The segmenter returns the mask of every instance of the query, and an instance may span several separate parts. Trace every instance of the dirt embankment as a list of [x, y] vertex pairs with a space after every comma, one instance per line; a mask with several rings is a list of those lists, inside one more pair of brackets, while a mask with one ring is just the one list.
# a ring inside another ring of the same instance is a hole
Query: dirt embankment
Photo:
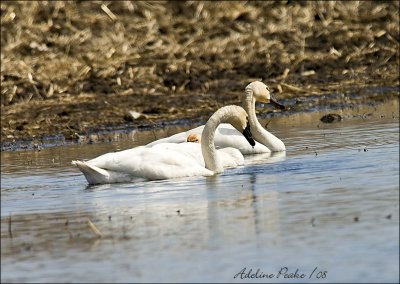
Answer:
[[[126, 125], [137, 127], [168, 120], [207, 117], [220, 106], [228, 104], [239, 104], [245, 85], [254, 80], [262, 80], [269, 85], [279, 100], [287, 100], [300, 96], [324, 96], [323, 105], [328, 103], [325, 94], [343, 93], [343, 104], [351, 100], [351, 94], [362, 92], [367, 87], [398, 87], [393, 91], [365, 97], [366, 102], [399, 96], [399, 2], [346, 1], [226, 2], [174, 2], [30, 1], [1, 1], [1, 142], [47, 135], [63, 134], [66, 139], [77, 139], [77, 135], [106, 126], [115, 127]], [[131, 110], [144, 114], [145, 119], [133, 119], [128, 115]]]

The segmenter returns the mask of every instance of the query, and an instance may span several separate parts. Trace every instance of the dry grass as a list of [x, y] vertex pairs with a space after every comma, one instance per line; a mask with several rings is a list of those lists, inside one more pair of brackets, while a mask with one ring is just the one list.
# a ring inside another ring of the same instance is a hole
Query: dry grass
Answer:
[[351, 89], [367, 85], [399, 85], [399, 2], [345, 1], [282, 1], [242, 2], [154, 1], [148, 2], [108, 1], [1, 1], [1, 75], [2, 139], [48, 133], [72, 133], [97, 125], [122, 123], [127, 110], [133, 109], [146, 113], [153, 119], [181, 118], [210, 113], [220, 104], [239, 103], [239, 97], [246, 84], [255, 79], [262, 79], [284, 98], [295, 96], [300, 92], [304, 95]]

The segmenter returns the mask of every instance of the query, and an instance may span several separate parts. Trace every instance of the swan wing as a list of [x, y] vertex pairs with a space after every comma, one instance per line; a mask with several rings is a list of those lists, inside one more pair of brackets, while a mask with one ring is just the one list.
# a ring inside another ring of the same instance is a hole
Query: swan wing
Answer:
[[87, 180], [89, 184], [100, 184], [120, 182], [127, 182], [132, 180], [131, 176], [125, 173], [110, 171], [94, 166], [88, 164], [88, 163], [81, 161], [72, 161], [72, 164], [76, 165], [84, 175]]
[[[262, 144], [256, 141], [256, 145], [253, 147], [251, 146], [243, 135], [231, 125], [227, 123], [221, 123], [217, 128], [215, 135], [215, 146], [218, 148], [232, 147], [238, 149], [243, 155], [266, 153], [271, 152], [268, 148]], [[204, 128], [204, 125], [200, 126], [184, 132], [178, 133], [169, 137], [163, 138], [152, 142], [146, 145], [148, 147], [152, 147], [159, 144], [166, 143], [180, 143], [185, 142], [189, 134], [201, 134]]]
[[204, 128], [204, 125], [197, 127], [187, 131], [178, 133], [171, 136], [165, 138], [159, 139], [150, 143], [145, 146], [149, 147], [153, 147], [155, 145], [163, 143], [182, 143], [187, 141], [187, 137], [189, 134], [196, 133], [201, 135], [202, 132]]
[[134, 157], [138, 156], [139, 158], [139, 154], [144, 151], [145, 147], [144, 146], [141, 146], [137, 147], [121, 151], [106, 153], [88, 161], [87, 160], [87, 164], [98, 167], [99, 168], [105, 169], [109, 169], [116, 166], [118, 167], [119, 164], [130, 157]]
[[204, 167], [205, 166], [204, 161], [201, 150], [201, 146], [199, 143], [185, 142], [183, 143], [163, 143], [157, 144], [152, 147], [152, 149], [157, 149], [165, 151], [176, 151], [184, 154], [196, 160], [200, 165]]
[[252, 147], [243, 135], [231, 125], [226, 123], [223, 123], [217, 128], [215, 136], [215, 144], [217, 148], [223, 148], [230, 147], [238, 149], [241, 153], [245, 155], [252, 154], [257, 154], [271, 152], [268, 148], [262, 144], [256, 141], [256, 146]]
[[199, 162], [199, 159], [191, 152], [185, 152], [178, 148], [176, 149], [168, 149], [160, 147], [162, 148], [144, 148], [134, 156], [130, 156], [123, 160], [113, 164], [110, 169], [114, 171], [119, 170], [123, 171], [137, 177], [145, 178], [151, 180], [166, 179], [183, 177], [207, 175], [212, 175], [213, 172], [205, 168], [203, 164]]
[[[194, 159], [203, 167], [205, 167], [204, 159], [201, 150], [201, 145], [198, 143], [185, 142], [187, 143], [162, 143], [154, 145], [151, 149], [156, 149], [171, 150], [183, 153], [189, 157]], [[242, 153], [238, 149], [230, 147], [219, 149], [216, 152], [220, 161], [224, 168], [233, 167], [239, 166], [244, 164], [244, 158]]]
[[[139, 147], [122, 151], [104, 154], [92, 160], [86, 162], [76, 161], [73, 162], [82, 172], [90, 184], [125, 182], [137, 179], [156, 180], [195, 176], [207, 176], [215, 174], [204, 167], [204, 160], [202, 164], [193, 152], [188, 153], [183, 151], [179, 148], [173, 149], [167, 149], [167, 144], [156, 148]], [[195, 146], [188, 145], [187, 148]]]
[[230, 147], [228, 147], [217, 150], [217, 153], [218, 157], [224, 168], [227, 168], [236, 167], [244, 164], [244, 159], [243, 155], [238, 149]]

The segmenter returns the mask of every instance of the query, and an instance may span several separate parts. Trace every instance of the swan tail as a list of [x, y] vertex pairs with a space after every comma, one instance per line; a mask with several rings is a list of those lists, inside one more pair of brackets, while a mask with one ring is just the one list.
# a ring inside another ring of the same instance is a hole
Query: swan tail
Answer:
[[81, 161], [72, 161], [72, 164], [78, 167], [82, 173], [83, 173], [89, 184], [100, 184], [109, 183], [110, 181], [110, 175], [108, 171]]

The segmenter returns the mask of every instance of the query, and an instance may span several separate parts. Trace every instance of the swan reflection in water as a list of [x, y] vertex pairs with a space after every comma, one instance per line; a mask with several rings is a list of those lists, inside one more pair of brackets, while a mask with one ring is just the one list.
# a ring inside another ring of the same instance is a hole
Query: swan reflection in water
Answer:
[[[271, 184], [276, 178], [273, 172], [269, 174], [257, 169], [260, 165], [277, 163], [285, 159], [285, 152], [259, 154], [257, 160], [255, 156], [248, 156], [254, 163], [246, 161], [244, 166], [229, 170], [223, 174], [206, 177], [196, 177], [157, 181], [144, 181], [139, 183], [111, 184], [88, 186], [87, 190], [91, 191], [95, 212], [104, 212], [108, 215], [113, 215], [113, 227], [118, 228], [118, 220], [128, 220], [128, 216], [133, 216], [135, 229], [126, 231], [127, 236], [141, 239], [145, 242], [162, 238], [167, 246], [173, 246], [178, 243], [169, 239], [173, 236], [185, 239], [185, 244], [202, 248], [219, 247], [221, 243], [234, 244], [241, 242], [253, 242], [260, 246], [271, 245], [279, 245], [281, 240], [279, 194], [276, 188], [266, 189], [265, 180]], [[121, 223], [121, 226], [129, 227], [129, 224]], [[110, 202], [115, 209], [110, 211]]]

